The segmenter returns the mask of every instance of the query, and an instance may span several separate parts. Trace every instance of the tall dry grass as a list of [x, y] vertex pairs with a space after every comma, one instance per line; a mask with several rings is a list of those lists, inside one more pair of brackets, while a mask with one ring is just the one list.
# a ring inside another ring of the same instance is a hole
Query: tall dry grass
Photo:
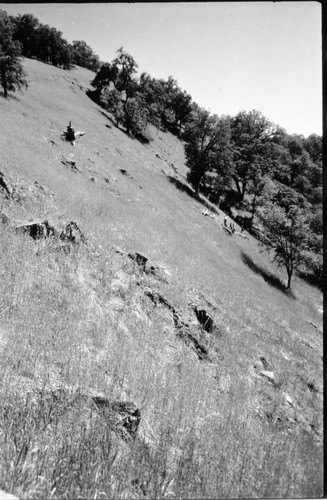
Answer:
[[[173, 326], [166, 314], [147, 300], [136, 281], [151, 283], [151, 279], [142, 276], [131, 261], [111, 252], [102, 253], [92, 247], [72, 248], [70, 253], [57, 252], [52, 243], [33, 241], [2, 226], [0, 244], [0, 308], [3, 345], [0, 355], [1, 426], [0, 435], [0, 487], [23, 498], [195, 498], [318, 496], [321, 492], [321, 452], [309, 434], [290, 432], [287, 426], [272, 425], [258, 416], [253, 403], [258, 391], [248, 383], [246, 374], [240, 372], [227, 375], [223, 365], [200, 362], [190, 348], [177, 339]], [[108, 399], [132, 400], [141, 410], [141, 423], [135, 440], [123, 441], [106, 420], [81, 400], [72, 405], [70, 397], [78, 392], [105, 395]], [[187, 297], [178, 288], [170, 292], [178, 305], [186, 307]], [[56, 401], [50, 394], [64, 388], [64, 397]], [[270, 389], [278, 406], [278, 389]], [[226, 351], [226, 338], [219, 340]]]

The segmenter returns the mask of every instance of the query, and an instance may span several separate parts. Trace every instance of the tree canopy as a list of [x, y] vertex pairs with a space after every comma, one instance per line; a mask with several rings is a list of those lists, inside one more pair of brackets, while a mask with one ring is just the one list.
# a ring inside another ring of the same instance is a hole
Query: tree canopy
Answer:
[[26, 74], [21, 63], [21, 47], [19, 42], [13, 40], [13, 35], [14, 27], [6, 12], [0, 10], [0, 83], [4, 91], [4, 97], [8, 97], [8, 92], [14, 92], [17, 90], [27, 89], [28, 85], [26, 78]]
[[190, 170], [187, 177], [197, 194], [199, 190], [201, 182], [206, 172], [210, 172], [214, 171], [218, 173], [227, 175], [229, 163], [230, 129], [228, 121], [224, 120], [220, 120], [217, 116], [211, 116], [209, 112], [202, 108], [194, 107], [190, 121], [187, 125], [183, 137], [185, 141], [185, 147], [186, 163]]
[[270, 202], [266, 204], [261, 214], [262, 221], [267, 233], [267, 238], [266, 245], [268, 250], [273, 250], [273, 259], [278, 265], [286, 270], [288, 278], [287, 283], [287, 289], [291, 288], [291, 280], [295, 270], [300, 270], [302, 265], [306, 262], [306, 258], [307, 244], [310, 231], [308, 215], [307, 211], [299, 205], [295, 195], [289, 192], [289, 197], [285, 196], [285, 191], [283, 194], [279, 191], [276, 196], [272, 198]]

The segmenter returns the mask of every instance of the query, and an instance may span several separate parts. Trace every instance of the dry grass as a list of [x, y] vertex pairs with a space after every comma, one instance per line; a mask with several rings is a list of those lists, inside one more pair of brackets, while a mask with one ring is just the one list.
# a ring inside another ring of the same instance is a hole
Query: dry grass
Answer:
[[[22, 176], [27, 187], [36, 180], [55, 193], [55, 199], [29, 191], [21, 203], [2, 201], [2, 206], [13, 219], [47, 215], [60, 225], [66, 220], [76, 220], [92, 244], [68, 253], [56, 252], [50, 243], [34, 242], [0, 225], [0, 328], [5, 346], [0, 354], [1, 376], [0, 487], [25, 498], [190, 498], [320, 496], [322, 486], [321, 455], [322, 402], [321, 385], [322, 370], [321, 297], [318, 291], [298, 279], [294, 279], [294, 297], [286, 295], [252, 271], [240, 256], [245, 252], [257, 267], [284, 279], [259, 251], [256, 241], [232, 237], [220, 230], [221, 213], [217, 222], [201, 216], [202, 204], [175, 188], [162, 171], [173, 175], [172, 162], [182, 178], [185, 173], [182, 145], [170, 135], [152, 131], [154, 141], [144, 147], [117, 129], [105, 127], [109, 122], [76, 84], [87, 85], [92, 73], [79, 69], [70, 74], [34, 61], [25, 61], [31, 80], [30, 91], [14, 100], [0, 102], [4, 125], [0, 145], [3, 152], [0, 170], [18, 182]], [[214, 316], [222, 334], [211, 341], [218, 354], [212, 363], [200, 361], [192, 349], [177, 338], [169, 312], [155, 306], [143, 293], [138, 281], [158, 291], [180, 311], [190, 311], [188, 303], [195, 290], [214, 300], [219, 307]], [[49, 391], [64, 387], [132, 401], [141, 409], [141, 423], [136, 440], [125, 444], [102, 419], [82, 404], [67, 411], [67, 400], [54, 406], [48, 398]], [[126, 250], [141, 252], [171, 273], [168, 285], [141, 273], [131, 261], [113, 252], [112, 243]], [[70, 118], [76, 127], [87, 132], [74, 148], [60, 141], [58, 135]], [[259, 356], [264, 356], [275, 376], [274, 385], [257, 373], [264, 369]], [[61, 155], [74, 159], [83, 172], [75, 174], [60, 162]], [[291, 408], [285, 402], [285, 393], [295, 402]], [[123, 176], [118, 169], [125, 168], [133, 179]]]

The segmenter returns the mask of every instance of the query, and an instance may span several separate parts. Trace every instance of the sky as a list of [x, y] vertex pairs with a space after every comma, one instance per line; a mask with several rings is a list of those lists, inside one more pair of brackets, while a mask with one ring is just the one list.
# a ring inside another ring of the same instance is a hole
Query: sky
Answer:
[[139, 73], [145, 71], [153, 77], [167, 79], [170, 74], [176, 79], [182, 90], [186, 90], [199, 105], [218, 115], [235, 115], [241, 111], [259, 110], [274, 123], [286, 129], [288, 133], [302, 134], [306, 137], [312, 133], [322, 135], [322, 60], [321, 5], [315, 1], [301, 2], [250, 2], [190, 2], [144, 3], [16, 4], [0, 3], [0, 8], [12, 15], [31, 13], [38, 18], [40, 22], [57, 28], [69, 42], [83, 39], [104, 62], [110, 62], [115, 58], [117, 49], [121, 46], [134, 57], [139, 67]]

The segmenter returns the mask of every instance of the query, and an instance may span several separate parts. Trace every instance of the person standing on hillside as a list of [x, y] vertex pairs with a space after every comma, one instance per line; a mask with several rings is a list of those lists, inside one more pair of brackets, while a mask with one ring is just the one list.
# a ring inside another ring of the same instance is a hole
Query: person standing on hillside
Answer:
[[66, 140], [70, 142], [74, 145], [75, 145], [75, 141], [76, 137], [75, 136], [75, 132], [73, 128], [71, 126], [71, 120], [67, 128], [66, 135]]
[[66, 141], [71, 142], [72, 145], [75, 146], [75, 140], [79, 137], [83, 136], [85, 133], [86, 132], [79, 131], [75, 132], [71, 125], [71, 121], [70, 121], [66, 132], [63, 132], [62, 136], [63, 136]]

